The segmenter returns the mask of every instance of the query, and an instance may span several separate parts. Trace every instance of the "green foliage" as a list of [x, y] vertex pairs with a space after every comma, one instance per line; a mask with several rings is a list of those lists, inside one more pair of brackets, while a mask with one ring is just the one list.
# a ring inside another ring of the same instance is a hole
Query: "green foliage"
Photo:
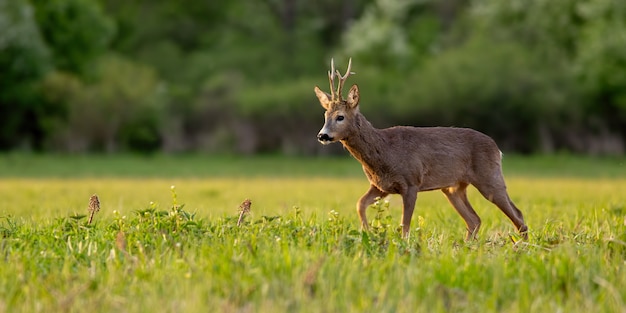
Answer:
[[40, 103], [40, 97], [36, 92], [37, 83], [51, 66], [50, 52], [41, 35], [34, 17], [34, 10], [28, 1], [16, 0], [1, 0], [0, 6], [0, 34], [0, 149], [5, 149], [19, 145], [27, 144], [28, 139], [24, 137], [40, 130], [40, 119], [44, 118], [47, 108]]
[[[575, 102], [574, 115], [579, 118], [561, 121], [561, 125], [555, 124], [550, 127], [556, 128], [567, 137], [594, 136], [599, 133], [608, 134], [607, 138], [595, 138], [591, 141], [609, 140], [614, 133], [621, 137], [612, 147], [606, 147], [607, 151], [623, 151], [626, 128], [623, 117], [624, 70], [616, 70], [626, 67], [624, 60], [624, 21], [626, 17], [625, 4], [619, 1], [577, 1], [571, 0], [549, 1], [538, 0], [528, 1], [497, 1], [485, 0], [479, 1], [472, 11], [473, 17], [481, 27], [480, 32], [498, 40], [507, 41], [513, 40], [521, 43], [523, 48], [542, 61], [541, 67], [548, 70], [540, 75], [552, 80], [554, 72], [560, 77], [568, 77], [564, 92], [579, 100]], [[543, 106], [553, 104], [547, 100], [537, 102]], [[581, 135], [577, 128], [587, 128], [586, 134]], [[569, 113], [569, 106], [559, 111]], [[593, 142], [587, 142], [582, 145], [593, 146]], [[567, 141], [557, 136], [558, 141]], [[557, 82], [556, 86], [564, 87]]]
[[[30, 82], [40, 77], [46, 70], [49, 66], [49, 52], [42, 38], [33, 15], [34, 15], [33, 8], [27, 1], [3, 1], [0, 2], [0, 26], [4, 30], [0, 35], [0, 41], [2, 44], [0, 47], [0, 58], [3, 75], [0, 77], [3, 87], [13, 82], [19, 88], [18, 82], [23, 81]], [[6, 92], [10, 92], [11, 88], [6, 88]], [[5, 91], [1, 94], [6, 95]]]
[[341, 52], [349, 56], [358, 58], [361, 62], [379, 67], [390, 67], [395, 70], [404, 68], [414, 63], [420, 63], [419, 59], [428, 56], [435, 45], [442, 32], [442, 26], [431, 8], [433, 4], [428, 1], [398, 0], [378, 0], [372, 2], [363, 13], [344, 33]]
[[483, 131], [501, 143], [502, 148], [528, 152], [538, 148], [540, 129], [546, 125], [557, 125], [564, 112], [569, 120], [562, 122], [575, 122], [570, 119], [580, 116], [581, 109], [574, 96], [573, 81], [565, 77], [555, 75], [546, 68], [544, 63], [539, 61], [522, 47], [513, 43], [500, 43], [479, 38], [475, 38], [454, 50], [438, 55], [422, 68], [407, 78], [413, 88], [403, 88], [399, 96], [406, 103], [413, 103], [412, 106], [395, 107], [395, 114], [406, 123], [416, 123], [420, 125], [469, 127]]
[[51, 50], [55, 66], [59, 70], [77, 73], [89, 73], [93, 61], [107, 50], [109, 42], [114, 32], [113, 20], [105, 14], [97, 2], [89, 0], [32, 0], [35, 9], [35, 16], [37, 20], [38, 26], [47, 45]]
[[[584, 1], [568, 0], [549, 1], [541, 0], [522, 1], [518, 0], [508, 1], [478, 0], [470, 9], [470, 17], [481, 33], [486, 33], [500, 40], [509, 41], [515, 41], [532, 50], [543, 58], [547, 58], [553, 62], [566, 62], [568, 57], [574, 56], [576, 52], [576, 43], [580, 34], [580, 29], [582, 22], [579, 9]], [[585, 1], [590, 3], [595, 1]]]
[[[411, 0], [283, 1], [230, 1], [226, 2], [86, 0], [1, 1], [0, 26], [7, 30], [0, 34], [0, 131], [0, 149], [46, 149], [70, 151], [135, 151], [283, 152], [293, 154], [318, 154], [327, 152], [306, 138], [312, 138], [319, 127], [320, 117], [311, 90], [314, 85], [325, 86], [328, 60], [333, 56], [339, 65], [353, 57], [355, 75], [349, 83], [360, 83], [364, 113], [379, 127], [397, 124], [471, 126], [491, 134], [504, 149], [519, 152], [550, 152], [564, 150], [594, 154], [622, 154], [626, 150], [625, 39], [626, 5], [616, 0], [539, 0], [415, 1]], [[120, 96], [111, 95], [130, 91], [136, 79], [140, 86], [132, 98], [142, 110], [119, 111]], [[124, 70], [103, 74], [102, 64], [124, 59], [124, 67], [139, 69], [135, 77]], [[99, 96], [93, 114], [85, 113], [85, 99]], [[144, 88], [150, 81], [159, 83], [158, 97]], [[76, 126], [76, 119], [88, 121], [95, 129]], [[125, 115], [119, 123], [105, 118]], [[93, 139], [78, 138], [76, 130]]]
[[160, 134], [158, 125], [163, 111], [160, 107], [165, 100], [162, 86], [152, 69], [134, 63], [117, 56], [109, 56], [100, 59], [95, 68], [97, 80], [90, 83], [83, 82], [74, 75], [55, 71], [44, 80], [43, 89], [48, 100], [52, 102], [66, 102], [68, 113], [67, 120], [59, 123], [64, 125], [57, 129], [57, 137], [52, 139], [52, 145], [71, 145], [62, 148], [72, 151], [102, 151], [113, 152], [126, 149], [140, 151], [150, 151], [159, 147]]
[[407, 16], [410, 12], [411, 7], [415, 5], [415, 1], [408, 1], [378, 0], [365, 11], [360, 19], [350, 26], [350, 30], [346, 33], [344, 42], [345, 46], [345, 52], [349, 55], [369, 54], [378, 57], [404, 57], [409, 51], [407, 36], [405, 32], [398, 21], [406, 20]]
[[[264, 85], [245, 88], [237, 93], [236, 103], [242, 105], [237, 110], [242, 114], [252, 116], [274, 115], [288, 117], [295, 119], [319, 112], [315, 98], [311, 99], [313, 94], [313, 88], [310, 86], [315, 86], [315, 80], [309, 79], [301, 79], [281, 84]], [[308, 97], [311, 101], [303, 101], [300, 99], [307, 99]], [[297, 105], [293, 105], [298, 102], [302, 102]]]
[[577, 54], [576, 63], [577, 74], [589, 96], [598, 105], [588, 109], [594, 113], [599, 113], [606, 116], [612, 127], [622, 127], [622, 132], [626, 131], [626, 126], [624, 122], [626, 114], [626, 75], [623, 70], [616, 70], [626, 68], [626, 24], [625, 20], [626, 14], [626, 5], [618, 1], [594, 1], [581, 6], [581, 14], [588, 23], [582, 30], [578, 49], [581, 53]]
[[43, 148], [44, 144], [58, 129], [58, 121], [67, 112], [64, 103], [69, 100], [50, 101], [44, 97], [40, 85], [50, 71], [56, 68], [81, 74], [89, 72], [93, 67], [92, 61], [108, 48], [108, 39], [113, 33], [113, 22], [101, 11], [99, 5], [93, 1], [83, 0], [25, 1], [0, 1], [0, 25], [4, 31], [0, 40], [0, 67], [3, 73], [0, 77], [0, 106], [2, 131], [0, 137], [0, 147], [8, 148], [18, 145], [39, 149]]

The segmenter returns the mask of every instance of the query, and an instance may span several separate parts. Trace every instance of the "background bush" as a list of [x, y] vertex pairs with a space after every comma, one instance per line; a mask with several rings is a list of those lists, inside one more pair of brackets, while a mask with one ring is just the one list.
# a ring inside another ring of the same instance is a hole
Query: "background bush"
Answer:
[[0, 103], [0, 149], [82, 152], [153, 151], [176, 152], [199, 151], [209, 152], [313, 154], [341, 152], [341, 147], [322, 147], [314, 141], [324, 117], [312, 90], [315, 85], [328, 89], [327, 72], [331, 56], [342, 69], [351, 56], [356, 74], [349, 81], [361, 85], [363, 111], [376, 127], [395, 125], [474, 127], [492, 136], [504, 150], [525, 153], [567, 151], [591, 154], [624, 154], [626, 138], [626, 4], [612, 0], [523, 0], [432, 1], [388, 0], [307, 1], [295, 0], [253, 2], [201, 3], [190, 0], [175, 1], [31, 0], [0, 0]]

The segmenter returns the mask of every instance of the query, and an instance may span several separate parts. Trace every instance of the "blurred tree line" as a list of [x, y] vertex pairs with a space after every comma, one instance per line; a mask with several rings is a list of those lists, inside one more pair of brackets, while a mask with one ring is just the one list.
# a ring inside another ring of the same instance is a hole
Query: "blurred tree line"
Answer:
[[348, 84], [359, 83], [362, 95], [361, 109], [377, 128], [400, 124], [420, 126], [438, 125], [476, 128], [492, 136], [504, 150], [526, 153], [566, 151], [595, 154], [624, 154], [626, 142], [626, 0], [319, 0], [204, 1], [94, 0], [0, 0], [0, 150], [26, 150], [76, 152], [158, 151], [171, 152], [202, 151], [212, 152], [316, 154], [337, 151], [319, 146], [314, 138], [323, 122], [322, 111], [312, 90], [316, 84], [327, 90], [327, 72], [331, 56], [343, 68], [351, 56], [355, 73]]

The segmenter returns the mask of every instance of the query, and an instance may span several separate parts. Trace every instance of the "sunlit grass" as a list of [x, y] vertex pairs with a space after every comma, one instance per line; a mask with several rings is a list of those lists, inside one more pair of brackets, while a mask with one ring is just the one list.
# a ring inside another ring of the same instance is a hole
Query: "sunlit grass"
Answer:
[[[207, 218], [235, 214], [240, 203], [248, 197], [253, 201], [253, 214], [264, 215], [281, 215], [298, 206], [305, 214], [325, 214], [333, 209], [347, 216], [356, 223], [355, 205], [357, 200], [369, 187], [365, 178], [227, 178], [205, 179], [151, 179], [111, 178], [47, 179], [2, 179], [0, 186], [0, 202], [3, 214], [21, 218], [37, 220], [65, 216], [72, 214], [86, 214], [90, 194], [97, 194], [102, 204], [101, 218], [110, 218], [114, 210], [127, 214], [147, 207], [152, 203], [162, 205], [171, 202], [170, 186], [176, 186], [179, 198], [185, 203], [188, 210]], [[626, 202], [624, 191], [625, 179], [526, 178], [510, 177], [507, 180], [509, 193], [516, 204], [526, 215], [527, 222], [531, 225], [542, 225], [547, 222], [564, 222], [577, 223], [579, 218], [610, 212], [624, 213]], [[415, 214], [439, 220], [454, 219], [462, 229], [462, 221], [439, 191], [419, 193]], [[509, 226], [506, 218], [500, 211], [471, 188], [468, 197], [483, 220], [485, 231], [494, 223]], [[391, 212], [399, 220], [402, 200], [397, 196], [390, 196]]]
[[[410, 239], [402, 240], [398, 230], [402, 204], [396, 195], [368, 210], [373, 230], [369, 234], [360, 231], [355, 208], [356, 199], [368, 188], [365, 178], [356, 175], [345, 178], [308, 175], [188, 177], [144, 178], [81, 175], [77, 178], [26, 178], [12, 177], [0, 179], [0, 228], [3, 263], [0, 269], [0, 312], [207, 312], [529, 312], [620, 312], [626, 298], [626, 213], [626, 178], [584, 175], [543, 176], [507, 175], [508, 190], [530, 227], [530, 239], [522, 242], [510, 222], [500, 211], [471, 188], [469, 198], [484, 222], [477, 241], [464, 242], [464, 224], [440, 191], [419, 193]], [[89, 197], [94, 193], [100, 198], [101, 208], [92, 225], [87, 225]], [[246, 197], [252, 200], [251, 212], [237, 228], [239, 206]], [[604, 165], [606, 173], [615, 165]]]

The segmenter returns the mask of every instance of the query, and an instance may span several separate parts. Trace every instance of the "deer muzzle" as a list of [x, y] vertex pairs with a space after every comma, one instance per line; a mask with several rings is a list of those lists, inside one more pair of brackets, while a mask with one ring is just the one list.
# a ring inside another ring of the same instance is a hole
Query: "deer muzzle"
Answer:
[[317, 137], [318, 141], [323, 144], [328, 144], [333, 142], [333, 138], [331, 137], [326, 133], [324, 133], [320, 132]]

